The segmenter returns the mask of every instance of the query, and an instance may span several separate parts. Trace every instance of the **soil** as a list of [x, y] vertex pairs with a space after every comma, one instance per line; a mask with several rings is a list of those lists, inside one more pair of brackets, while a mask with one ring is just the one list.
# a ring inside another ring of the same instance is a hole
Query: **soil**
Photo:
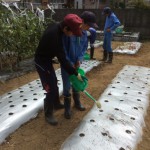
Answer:
[[[30, 120], [30, 121], [23, 125], [13, 133], [6, 139], [6, 142], [0, 145], [0, 150], [59, 150], [60, 146], [64, 141], [74, 130], [79, 124], [83, 118], [93, 106], [93, 102], [89, 99], [83, 94], [81, 92], [81, 101], [84, 105], [86, 107], [86, 111], [82, 112], [77, 111], [73, 106], [73, 101], [72, 104], [72, 109], [73, 115], [70, 120], [65, 119], [63, 115], [64, 110], [58, 110], [54, 113], [59, 122], [58, 126], [52, 126], [45, 122], [44, 115], [43, 111], [39, 112], [38, 116], [34, 119]], [[89, 85], [87, 91], [94, 97], [95, 97], [97, 100], [111, 82], [119, 71], [126, 65], [133, 65], [146, 67], [150, 67], [150, 41], [144, 41], [141, 48], [137, 54], [133, 55], [121, 54], [114, 54], [114, 59], [112, 64], [106, 64], [100, 65], [88, 73], [87, 74], [89, 81]], [[10, 91], [19, 87], [38, 78], [38, 74], [34, 71], [25, 75], [9, 80], [4, 83], [0, 83], [0, 95]], [[149, 150], [150, 144], [150, 106], [145, 117], [145, 122], [146, 126], [143, 129], [143, 135], [142, 140], [137, 147], [137, 150]], [[102, 47], [95, 49], [95, 57], [98, 59], [102, 58]], [[113, 49], [122, 44], [122, 42], [112, 42]], [[59, 67], [59, 65], [55, 65], [55, 69]], [[60, 96], [60, 98], [63, 103], [63, 98]]]

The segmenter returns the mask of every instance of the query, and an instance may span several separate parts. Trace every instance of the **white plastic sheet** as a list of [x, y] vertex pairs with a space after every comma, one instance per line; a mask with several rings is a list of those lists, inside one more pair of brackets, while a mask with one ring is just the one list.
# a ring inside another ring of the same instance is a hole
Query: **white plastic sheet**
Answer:
[[[94, 47], [97, 48], [103, 45], [103, 41], [96, 40], [94, 44]], [[90, 42], [88, 45], [88, 49], [90, 49]]]
[[119, 46], [115, 49], [112, 51], [116, 53], [129, 54], [133, 54], [137, 53], [140, 48], [142, 44], [139, 42], [124, 42], [124, 45], [120, 46]]
[[[0, 97], [0, 143], [2, 143], [9, 134], [13, 132], [23, 124], [31, 119], [36, 117], [38, 113], [43, 107], [44, 92], [46, 91], [42, 90], [42, 86], [40, 80], [38, 79], [36, 80], [31, 82], [17, 89], [5, 94]], [[86, 72], [90, 71], [93, 67], [98, 65], [101, 63], [100, 62], [95, 60], [92, 60], [88, 61], [83, 61], [82, 65], [81, 63], [81, 68]], [[62, 95], [63, 88], [62, 83], [61, 72], [59, 68], [56, 72], [57, 78], [58, 80], [59, 94]]]
[[80, 124], [74, 131], [65, 141], [61, 146], [61, 150], [135, 150], [137, 143], [141, 140], [142, 132], [142, 128], [145, 124], [144, 123], [144, 117], [149, 104], [150, 84], [150, 68], [141, 67], [137, 66], [125, 66], [107, 88], [101, 96], [98, 101], [102, 102], [101, 103], [102, 107], [103, 108], [99, 109], [94, 105], [90, 112], [85, 116]]

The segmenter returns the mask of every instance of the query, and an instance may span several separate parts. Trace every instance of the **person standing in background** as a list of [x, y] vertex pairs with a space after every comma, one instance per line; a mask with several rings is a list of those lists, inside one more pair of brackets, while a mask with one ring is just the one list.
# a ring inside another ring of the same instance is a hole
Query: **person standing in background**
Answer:
[[120, 22], [118, 18], [116, 16], [112, 11], [110, 7], [105, 7], [103, 10], [102, 14], [106, 16], [106, 19], [104, 29], [104, 34], [103, 49], [104, 50], [103, 53], [103, 59], [100, 61], [104, 61], [106, 63], [112, 63], [113, 57], [113, 53], [111, 45], [112, 38], [112, 34], [114, 33], [112, 33], [119, 25], [120, 27]]

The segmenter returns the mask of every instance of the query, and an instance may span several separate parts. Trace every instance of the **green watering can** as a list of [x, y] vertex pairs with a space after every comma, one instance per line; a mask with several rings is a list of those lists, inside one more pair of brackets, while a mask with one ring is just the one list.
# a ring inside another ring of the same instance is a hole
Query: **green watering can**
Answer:
[[90, 60], [90, 54], [86, 53], [84, 55], [84, 60]]
[[74, 89], [79, 92], [82, 91], [83, 92], [91, 99], [95, 102], [98, 108], [101, 108], [101, 106], [100, 102], [99, 102], [92, 97], [85, 89], [87, 88], [88, 84], [88, 80], [85, 75], [85, 72], [80, 68], [78, 68], [78, 74], [79, 72], [81, 76], [83, 81], [81, 81], [76, 77], [78, 76], [74, 75], [69, 76], [69, 79]]
[[71, 75], [69, 78], [71, 83], [75, 90], [79, 92], [82, 91], [83, 91], [87, 88], [88, 84], [88, 80], [85, 76], [85, 75], [84, 71], [80, 68], [78, 68], [77, 72], [78, 70], [78, 74], [79, 72], [81, 76], [83, 81], [80, 81], [77, 77], [76, 75]]

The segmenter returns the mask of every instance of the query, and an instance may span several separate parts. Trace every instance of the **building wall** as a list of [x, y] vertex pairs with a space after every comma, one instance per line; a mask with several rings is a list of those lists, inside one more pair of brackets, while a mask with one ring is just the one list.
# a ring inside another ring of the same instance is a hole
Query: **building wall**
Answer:
[[100, 7], [99, 3], [100, 5], [100, 0], [74, 0], [74, 8], [77, 9], [97, 9]]
[[83, 7], [83, 1], [81, 0], [74, 0], [74, 8], [77, 9], [82, 9]]
[[85, 0], [85, 9], [95, 9], [99, 8], [99, 0]]

